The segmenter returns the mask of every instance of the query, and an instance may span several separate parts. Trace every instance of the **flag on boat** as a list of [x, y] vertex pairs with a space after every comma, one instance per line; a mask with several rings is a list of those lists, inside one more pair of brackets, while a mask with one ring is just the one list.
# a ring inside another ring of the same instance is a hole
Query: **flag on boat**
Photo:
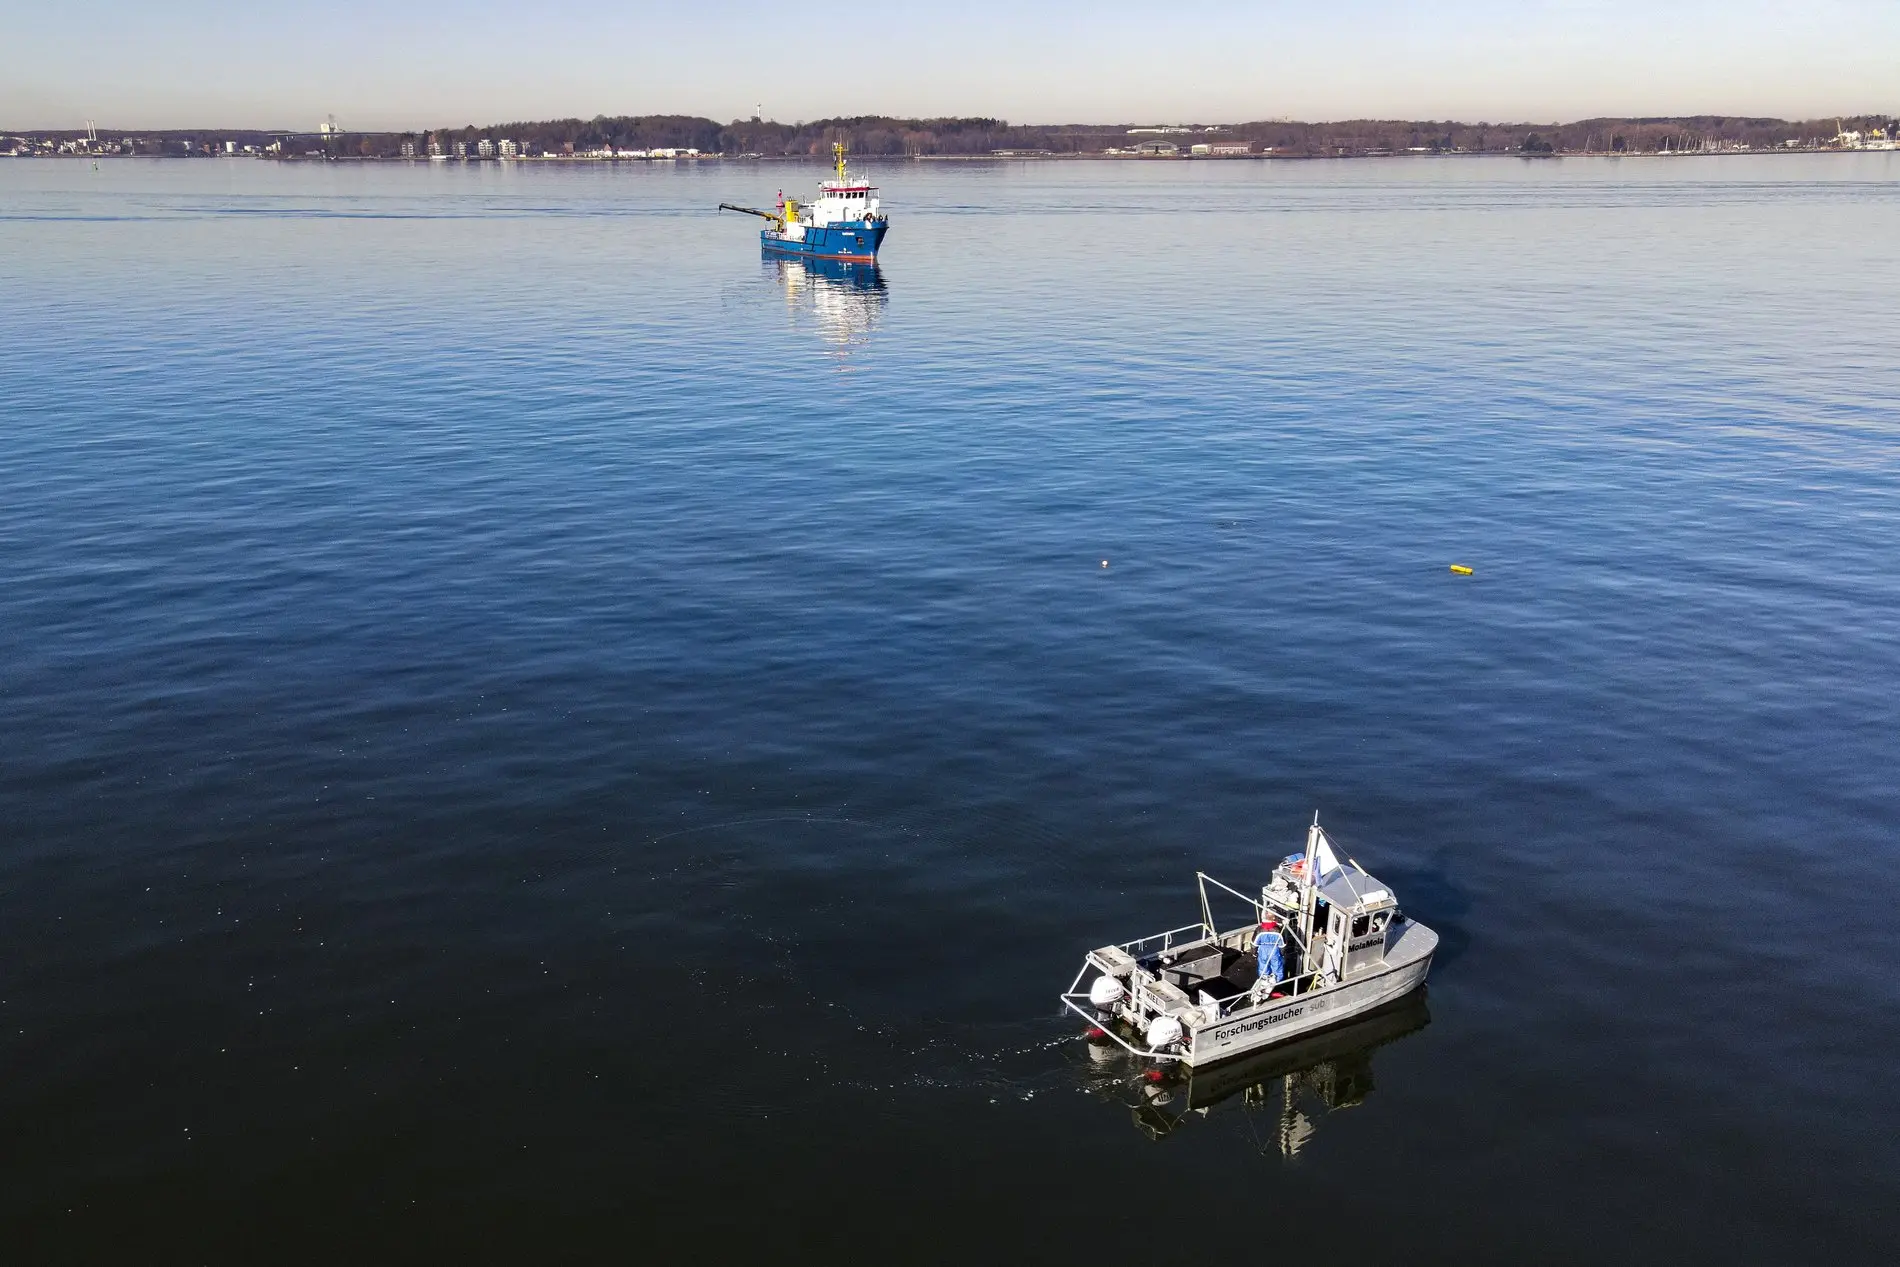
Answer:
[[1322, 830], [1316, 829], [1314, 846], [1310, 851], [1314, 882], [1322, 882], [1333, 874], [1342, 870], [1342, 864], [1339, 856]]

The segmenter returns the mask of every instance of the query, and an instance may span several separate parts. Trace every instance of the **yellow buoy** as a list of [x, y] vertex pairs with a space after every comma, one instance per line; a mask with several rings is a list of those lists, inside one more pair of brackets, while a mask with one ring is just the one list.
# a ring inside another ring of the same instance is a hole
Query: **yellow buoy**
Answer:
[[1473, 569], [1466, 566], [1455, 564], [1450, 565], [1450, 571], [1456, 574], [1469, 576], [1473, 574]]

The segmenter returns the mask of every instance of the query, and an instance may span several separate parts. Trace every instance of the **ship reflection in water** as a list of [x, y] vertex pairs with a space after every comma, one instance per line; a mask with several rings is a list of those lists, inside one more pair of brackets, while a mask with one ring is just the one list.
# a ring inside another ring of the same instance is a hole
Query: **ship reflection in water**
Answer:
[[795, 328], [814, 328], [841, 361], [867, 343], [882, 318], [889, 297], [885, 279], [878, 265], [824, 260], [780, 259], [765, 261], [763, 274], [783, 291], [789, 316]]
[[1221, 1112], [1240, 1111], [1250, 1116], [1258, 1148], [1292, 1158], [1302, 1150], [1327, 1114], [1362, 1104], [1373, 1090], [1372, 1052], [1422, 1030], [1430, 1021], [1425, 991], [1421, 989], [1381, 1010], [1346, 1024], [1237, 1060], [1198, 1069], [1161, 1066], [1159, 1080], [1152, 1080], [1156, 1066], [1134, 1060], [1112, 1044], [1096, 1042], [1089, 1047], [1096, 1074], [1112, 1076], [1100, 1089], [1130, 1109], [1137, 1129], [1158, 1141], [1232, 1100]]

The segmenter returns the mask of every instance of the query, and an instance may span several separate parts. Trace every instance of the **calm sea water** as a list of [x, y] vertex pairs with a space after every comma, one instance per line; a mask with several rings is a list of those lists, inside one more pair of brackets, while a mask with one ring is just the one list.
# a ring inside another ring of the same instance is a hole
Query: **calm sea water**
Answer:
[[[820, 169], [764, 165], [575, 170], [119, 161], [0, 163], [0, 1233], [16, 1261], [667, 1258], [1096, 1260], [1364, 1253], [1438, 1263], [1890, 1262], [1900, 1223], [1900, 882], [1900, 155], [1715, 160], [887, 167], [876, 172], [894, 220], [880, 277], [841, 280], [759, 260], [754, 222], [710, 210], [811, 187]], [[1092, 1051], [1054, 1005], [1086, 948], [1196, 919], [1195, 869], [1250, 887], [1317, 812], [1445, 943], [1423, 1003], [1236, 1078], [1217, 1104]]]

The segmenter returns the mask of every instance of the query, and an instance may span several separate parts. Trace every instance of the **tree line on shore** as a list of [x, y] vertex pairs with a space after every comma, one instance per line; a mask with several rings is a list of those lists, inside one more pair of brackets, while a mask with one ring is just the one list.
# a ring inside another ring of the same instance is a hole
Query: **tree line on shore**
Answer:
[[[864, 157], [986, 156], [1000, 151], [1073, 156], [1129, 148], [1141, 141], [1167, 141], [1183, 147], [1201, 141], [1245, 141], [1257, 150], [1296, 158], [1408, 152], [1521, 153], [1652, 152], [1747, 148], [1758, 150], [1826, 144], [1842, 129], [1893, 134], [1895, 121], [1882, 114], [1800, 121], [1730, 116], [1599, 118], [1563, 123], [1350, 120], [1316, 123], [1282, 120], [1133, 131], [1138, 125], [1019, 125], [984, 117], [927, 119], [861, 116], [784, 123], [754, 118], [723, 124], [697, 116], [653, 115], [561, 119], [405, 132], [354, 132], [333, 135], [214, 129], [100, 133], [99, 143], [124, 153], [215, 153], [228, 138], [261, 150], [275, 139], [282, 154], [396, 158], [408, 150], [420, 158], [434, 141], [448, 154], [459, 140], [473, 153], [480, 140], [513, 140], [529, 155], [678, 148], [731, 156], [828, 157], [835, 141]], [[33, 141], [73, 142], [85, 132], [19, 133]]]
[[827, 156], [833, 142], [844, 142], [854, 154], [879, 157], [982, 156], [1000, 151], [1082, 154], [1129, 147], [1142, 138], [1168, 140], [1184, 146], [1193, 141], [1239, 140], [1281, 154], [1316, 157], [1375, 152], [1645, 152], [1743, 146], [1758, 149], [1825, 143], [1843, 126], [1864, 131], [1892, 124], [1884, 115], [1804, 121], [1728, 116], [1601, 118], [1550, 124], [1437, 121], [1353, 120], [1328, 122], [1264, 121], [1196, 127], [1193, 132], [1131, 134], [1132, 125], [1015, 125], [993, 118], [906, 119], [882, 116], [846, 117], [788, 124], [751, 118], [720, 125], [708, 119], [677, 116], [600, 116], [463, 129], [437, 134], [465, 140], [507, 137], [549, 152], [691, 146], [706, 152], [784, 157]]

